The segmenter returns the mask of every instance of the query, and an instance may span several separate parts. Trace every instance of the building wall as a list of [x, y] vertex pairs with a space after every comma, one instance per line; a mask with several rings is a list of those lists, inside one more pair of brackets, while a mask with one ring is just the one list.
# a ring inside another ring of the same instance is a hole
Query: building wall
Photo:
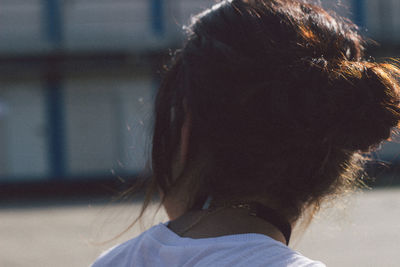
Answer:
[[[65, 169], [56, 173], [66, 179], [85, 176], [94, 178], [107, 175], [140, 172], [143, 168], [148, 159], [147, 148], [150, 136], [152, 107], [155, 84], [149, 76], [141, 74], [136, 76], [122, 74], [118, 76], [101, 73], [88, 77], [73, 76], [64, 78], [61, 83], [62, 89], [62, 124], [65, 131], [62, 149]], [[2, 111], [0, 117], [0, 136], [1, 147], [0, 154], [0, 181], [25, 179], [46, 179], [52, 176], [52, 155], [50, 151], [51, 142], [49, 142], [51, 133], [48, 107], [50, 99], [46, 95], [46, 83], [41, 80], [34, 79], [20, 82], [0, 82], [0, 104]]]
[[82, 174], [91, 175], [97, 173], [109, 174], [113, 171], [133, 172], [142, 170], [147, 159], [145, 153], [147, 138], [149, 138], [150, 122], [149, 118], [152, 111], [152, 98], [153, 86], [150, 77], [131, 78], [122, 76], [117, 79], [113, 77], [103, 77], [70, 79], [65, 82], [66, 137], [66, 160], [68, 164], [68, 175]]
[[25, 176], [34, 177], [39, 177], [45, 175], [48, 169], [48, 165], [46, 155], [47, 151], [45, 131], [46, 125], [44, 105], [45, 98], [43, 89], [41, 91], [40, 81], [29, 81], [19, 82], [14, 82], [0, 83], [0, 92], [1, 98], [7, 110], [1, 119], [2, 145], [0, 173], [2, 177], [11, 175], [17, 177]]

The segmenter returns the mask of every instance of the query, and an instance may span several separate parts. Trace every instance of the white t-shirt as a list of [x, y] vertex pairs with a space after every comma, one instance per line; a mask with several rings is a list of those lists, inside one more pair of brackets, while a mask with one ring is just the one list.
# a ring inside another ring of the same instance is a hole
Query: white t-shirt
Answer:
[[241, 266], [246, 267], [261, 266], [280, 267], [326, 267], [323, 263], [311, 260], [291, 249], [279, 242], [265, 235], [252, 233], [246, 234], [229, 235], [220, 237], [196, 239], [188, 238], [183, 238], [174, 233], [165, 224], [159, 224], [144, 232], [139, 236], [113, 248], [101, 255], [91, 267], [128, 267], [132, 266], [145, 267], [153, 267], [166, 266], [171, 267], [178, 266], [193, 267], [211, 267], [215, 266], [222, 267], [224, 266], [235, 267]]

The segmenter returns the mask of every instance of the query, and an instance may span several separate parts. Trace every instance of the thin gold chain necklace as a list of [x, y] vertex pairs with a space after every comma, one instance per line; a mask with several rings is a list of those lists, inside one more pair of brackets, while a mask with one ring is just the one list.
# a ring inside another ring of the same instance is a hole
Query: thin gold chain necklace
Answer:
[[176, 233], [180, 236], [182, 236], [190, 230], [197, 225], [204, 219], [221, 211], [228, 207], [219, 207], [221, 208], [217, 208], [211, 209], [203, 210], [203, 213], [195, 220], [190, 224], [186, 227], [181, 230], [176, 231]]

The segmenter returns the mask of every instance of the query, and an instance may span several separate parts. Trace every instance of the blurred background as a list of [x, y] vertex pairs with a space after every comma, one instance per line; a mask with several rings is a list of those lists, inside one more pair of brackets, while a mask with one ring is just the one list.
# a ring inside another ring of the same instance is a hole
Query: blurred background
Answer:
[[[173, 50], [181, 45], [183, 38], [182, 26], [188, 22], [191, 16], [214, 4], [215, 0], [0, 0], [0, 252], [0, 266], [87, 266], [105, 246], [91, 246], [81, 240], [88, 240], [87, 232], [96, 215], [109, 202], [110, 197], [134, 184], [137, 176], [143, 172], [149, 155], [149, 140], [152, 129], [152, 111], [153, 101], [160, 79], [160, 71]], [[378, 60], [400, 56], [400, 0], [323, 0], [321, 5], [355, 21], [360, 28], [361, 33], [377, 43], [371, 42], [368, 52]], [[381, 149], [372, 155], [382, 163], [370, 165], [369, 171], [376, 181], [370, 181], [373, 191], [360, 196], [363, 210], [354, 220], [361, 223], [370, 222], [367, 233], [378, 232], [381, 227], [392, 233], [389, 237], [400, 237], [400, 229], [395, 222], [387, 220], [385, 226], [372, 223], [380, 211], [382, 217], [388, 212], [400, 219], [400, 192], [397, 187], [400, 183], [398, 175], [400, 146], [394, 136], [394, 141], [382, 145]], [[341, 230], [332, 230], [328, 236], [317, 236], [302, 243], [306, 256], [327, 242], [332, 235], [339, 235], [341, 254], [323, 254], [321, 260], [338, 259], [342, 255], [341, 261], [332, 261], [333, 266], [395, 266], [400, 260], [397, 253], [390, 254], [393, 261], [381, 260], [387, 256], [373, 254], [377, 265], [365, 257], [364, 264], [358, 265], [361, 258], [358, 254], [344, 256], [343, 251], [349, 252], [354, 247], [343, 247], [347, 239]], [[379, 245], [383, 251], [400, 251], [400, 246], [381, 238]], [[309, 231], [333, 222], [331, 217]], [[32, 253], [20, 256], [22, 249]], [[57, 264], [51, 259], [51, 255], [57, 255]], [[130, 206], [135, 214], [137, 202]], [[48, 253], [50, 245], [54, 253]], [[60, 251], [72, 251], [68, 255]], [[71, 238], [78, 235], [80, 240]], [[106, 216], [114, 218], [115, 214]]]

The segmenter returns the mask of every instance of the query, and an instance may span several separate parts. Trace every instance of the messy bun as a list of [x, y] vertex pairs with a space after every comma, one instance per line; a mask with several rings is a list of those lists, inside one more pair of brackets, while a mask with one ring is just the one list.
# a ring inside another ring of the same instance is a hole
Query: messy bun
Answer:
[[[156, 102], [156, 115], [152, 157], [154, 175], [150, 192], [160, 189], [165, 197], [178, 193], [184, 196], [188, 209], [194, 208], [208, 196], [225, 199], [241, 199], [255, 196], [266, 199], [290, 218], [297, 218], [304, 208], [312, 204], [316, 205], [327, 196], [359, 183], [357, 175], [360, 165], [356, 163], [357, 153], [365, 152], [390, 136], [391, 129], [397, 125], [400, 118], [399, 97], [399, 85], [396, 80], [400, 75], [400, 71], [390, 63], [376, 63], [363, 60], [364, 42], [357, 32], [357, 27], [348, 21], [326, 12], [318, 6], [291, 0], [235, 0], [223, 2], [193, 18], [193, 22], [187, 29], [188, 36], [184, 47], [177, 52], [160, 88]], [[180, 175], [173, 173], [172, 168], [178, 148], [182, 126], [186, 116], [190, 116], [191, 126], [186, 164]]]
[[371, 147], [390, 137], [392, 127], [396, 127], [400, 118], [399, 97], [399, 86], [395, 78], [399, 77], [399, 71], [394, 65], [363, 62], [353, 62], [345, 61], [339, 64], [339, 68], [331, 73], [331, 84], [334, 84], [335, 89], [328, 93], [330, 100], [328, 103], [329, 107], [336, 110], [335, 118], [340, 126], [332, 130], [331, 134], [336, 135], [336, 139], [335, 143], [339, 146], [354, 151], [359, 150], [366, 151]]
[[299, 67], [297, 75], [310, 78], [306, 80], [302, 79], [295, 82], [302, 92], [296, 96], [302, 111], [297, 113], [296, 118], [299, 122], [299, 131], [306, 130], [308, 135], [315, 141], [319, 137], [331, 142], [336, 147], [351, 151], [366, 151], [373, 146], [390, 137], [392, 127], [396, 126], [400, 118], [399, 99], [399, 86], [396, 80], [400, 73], [399, 69], [393, 65], [374, 63], [363, 61], [350, 61], [345, 59], [340, 61], [328, 61], [320, 57], [320, 59], [307, 59], [303, 70]]

